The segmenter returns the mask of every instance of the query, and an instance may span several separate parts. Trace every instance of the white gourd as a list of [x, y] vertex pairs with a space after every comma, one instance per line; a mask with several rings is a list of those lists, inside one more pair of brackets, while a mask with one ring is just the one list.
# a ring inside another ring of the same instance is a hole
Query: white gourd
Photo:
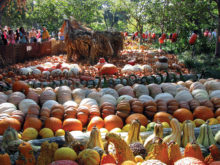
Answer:
[[161, 93], [155, 96], [155, 101], [159, 100], [163, 100], [167, 102], [168, 101], [174, 99], [172, 95], [169, 93]]
[[133, 99], [134, 98], [128, 95], [123, 95], [119, 97], [117, 101], [117, 103], [121, 102], [123, 100], [129, 101]]
[[138, 98], [141, 102], [145, 103], [143, 102], [153, 101], [154, 100], [151, 96], [147, 95], [142, 95]]
[[48, 100], [42, 105], [42, 109], [45, 108], [49, 109], [49, 110], [55, 105], [59, 104], [57, 101], [53, 100]]
[[196, 89], [192, 91], [192, 94], [194, 98], [200, 102], [207, 101], [205, 100], [209, 100], [209, 96], [206, 90], [202, 89]]
[[183, 91], [178, 92], [175, 97], [175, 98], [178, 102], [183, 101], [184, 101], [188, 102], [192, 100], [193, 98], [190, 92], [186, 90], [181, 90]]
[[162, 93], [162, 89], [161, 89], [160, 85], [156, 84], [149, 84], [148, 87], [150, 94], [150, 96], [154, 98], [154, 97], [160, 93]]
[[8, 98], [8, 96], [2, 92], [0, 92], [0, 104], [3, 103], [7, 102]]
[[41, 71], [38, 69], [33, 69], [32, 74], [35, 75], [41, 75]]
[[11, 113], [17, 109], [15, 105], [11, 103], [3, 103], [1, 104], [0, 105], [0, 114], [3, 113], [11, 114]]
[[114, 99], [118, 99], [119, 95], [117, 91], [115, 89], [109, 88], [104, 88], [99, 91], [104, 95], [105, 94], [109, 94], [113, 96], [114, 97], [116, 98]]
[[117, 104], [117, 100], [116, 100], [114, 96], [113, 98], [113, 96], [109, 94], [106, 94], [102, 96], [100, 101], [100, 105], [101, 105], [105, 102], [107, 102], [113, 104], [115, 107]]
[[141, 96], [142, 95], [149, 95], [149, 91], [147, 87], [148, 86], [146, 86], [142, 84], [134, 84], [133, 86], [133, 90], [135, 94], [135, 95], [137, 98]]
[[210, 93], [210, 98], [220, 98], [220, 90], [215, 90]]
[[118, 90], [118, 92], [119, 96], [124, 95], [128, 95], [132, 97], [135, 97], [133, 89], [131, 86], [125, 86], [123, 87]]
[[205, 91], [205, 87], [202, 83], [198, 82], [193, 82], [195, 83], [191, 84], [190, 89], [191, 92], [196, 89], [204, 89]]
[[58, 88], [57, 97], [58, 102], [61, 104], [65, 103], [67, 101], [72, 100], [71, 89], [67, 86], [62, 86]]
[[209, 94], [213, 92], [212, 91], [216, 90], [220, 90], [220, 82], [218, 82], [215, 80], [209, 80], [211, 81], [206, 81], [204, 84], [204, 85], [206, 89]]
[[77, 88], [72, 91], [72, 95], [74, 100], [77, 104], [81, 104], [80, 103], [82, 100], [83, 99], [86, 97], [86, 91], [85, 90], [80, 88]]
[[128, 64], [126, 64], [122, 69], [121, 71], [122, 73], [131, 74], [134, 72], [134, 69], [132, 65]]
[[78, 107], [78, 105], [75, 101], [69, 100], [71, 101], [68, 101], [63, 104], [65, 110], [66, 108], [67, 110], [67, 108], [72, 106], [73, 107]]
[[95, 101], [99, 104], [97, 105], [100, 105], [101, 97], [102, 97], [102, 93], [100, 92], [94, 91], [90, 93], [89, 93], [87, 97], [92, 99], [97, 100]]
[[48, 88], [47, 88], [41, 93], [40, 98], [40, 102], [42, 106], [44, 103], [45, 102], [48, 100], [56, 100], [56, 94], [52, 89]]
[[8, 99], [8, 103], [9, 102], [15, 105], [16, 107], [24, 98], [25, 100], [25, 95], [21, 92], [13, 92], [13, 93], [9, 95]]
[[87, 98], [83, 99], [79, 105], [80, 108], [80, 106], [84, 106], [91, 107], [93, 105], [98, 105], [96, 101], [96, 100], [90, 98]]
[[37, 104], [34, 100], [30, 99], [26, 99], [22, 100], [19, 104], [19, 110], [20, 110], [25, 114], [27, 114], [28, 110], [28, 108], [32, 105], [37, 105]]
[[143, 72], [152, 72], [153, 70], [151, 66], [149, 65], [143, 65], [142, 68]]
[[165, 93], [169, 93], [174, 96], [176, 95], [177, 91], [177, 87], [174, 85], [170, 83], [163, 83], [160, 85], [163, 92]]

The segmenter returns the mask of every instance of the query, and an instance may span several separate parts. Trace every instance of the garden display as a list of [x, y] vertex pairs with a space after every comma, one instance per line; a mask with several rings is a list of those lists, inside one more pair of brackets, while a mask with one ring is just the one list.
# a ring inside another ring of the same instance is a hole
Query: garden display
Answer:
[[0, 82], [0, 151], [0, 162], [4, 165], [16, 164], [59, 165], [67, 164], [74, 165], [105, 165], [109, 164], [130, 165], [166, 164], [170, 165], [187, 164], [215, 164], [220, 162], [220, 80], [211, 78], [206, 78], [201, 74], [192, 74], [177, 60], [175, 55], [155, 50], [146, 50], [144, 46], [140, 49], [134, 49], [130, 48], [122, 51], [118, 57], [110, 58], [100, 58], [97, 64], [90, 66], [83, 63], [74, 64], [66, 62], [66, 55], [49, 56], [39, 59], [13, 65], [7, 68], [1, 69]]

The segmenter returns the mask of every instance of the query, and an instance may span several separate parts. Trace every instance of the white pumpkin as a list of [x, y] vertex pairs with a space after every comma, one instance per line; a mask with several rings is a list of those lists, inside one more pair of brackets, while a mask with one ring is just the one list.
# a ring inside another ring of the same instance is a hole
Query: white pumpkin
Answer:
[[121, 88], [125, 86], [121, 84], [117, 84], [115, 87], [116, 92], [117, 91]]
[[212, 91], [216, 90], [220, 90], [220, 82], [218, 82], [215, 80], [209, 80], [211, 81], [206, 81], [204, 84], [204, 85], [206, 89], [209, 94], [213, 92]]
[[96, 100], [96, 101], [100, 106], [101, 96], [102, 98], [102, 93], [100, 92], [94, 91], [90, 93], [90, 95], [89, 93], [87, 97], [92, 99]]
[[174, 96], [175, 96], [177, 92], [177, 88], [176, 85], [174, 85], [170, 83], [163, 83], [160, 85], [163, 92], [165, 93], [169, 93]]
[[48, 71], [43, 71], [42, 74], [44, 78], [46, 78], [50, 76], [50, 72]]
[[32, 71], [32, 69], [30, 68], [20, 68], [19, 70], [20, 74], [25, 75], [27, 75], [31, 73]]
[[149, 84], [148, 87], [150, 95], [151, 96], [154, 98], [155, 96], [163, 92], [162, 91], [162, 90], [160, 85], [156, 84], [152, 83], [154, 84]]
[[163, 100], [167, 102], [170, 100], [174, 99], [172, 95], [169, 93], [161, 93], [155, 96], [155, 101], [159, 100]]
[[90, 98], [86, 98], [84, 99], [80, 102], [79, 107], [82, 106], [91, 107], [93, 105], [98, 105], [96, 101], [96, 100]]
[[210, 97], [211, 98], [220, 98], [220, 90], [215, 90], [211, 92]]
[[146, 86], [142, 84], [134, 84], [133, 86], [133, 90], [135, 94], [135, 95], [137, 98], [141, 96], [142, 95], [149, 95], [149, 91], [147, 87], [148, 86]]
[[156, 68], [159, 69], [167, 69], [168, 67], [168, 63], [160, 62], [156, 62]]
[[117, 91], [115, 89], [109, 88], [102, 88], [100, 91], [101, 94], [102, 92], [102, 95], [109, 94], [113, 96], [114, 97], [116, 98], [114, 99], [118, 99], [119, 95]]
[[106, 94], [102, 96], [100, 101], [100, 105], [101, 105], [105, 102], [107, 102], [112, 104], [116, 106], [117, 105], [117, 101], [116, 100], [114, 96], [113, 98], [113, 96], [109, 94]]
[[52, 76], [55, 77], [62, 75], [62, 73], [61, 69], [54, 69], [56, 70], [52, 70], [51, 73]]
[[1, 92], [0, 93], [0, 104], [3, 103], [7, 102], [8, 98], [8, 97], [5, 93]]
[[142, 95], [138, 98], [141, 102], [145, 103], [143, 102], [153, 101], [154, 100], [151, 96], [147, 95]]
[[152, 72], [153, 70], [151, 66], [149, 65], [143, 65], [142, 68], [143, 72]]
[[196, 89], [192, 91], [192, 94], [194, 98], [200, 102], [207, 101], [205, 100], [209, 100], [209, 96], [206, 90], [202, 89]]
[[55, 105], [59, 104], [57, 101], [53, 100], [47, 100], [47, 102], [46, 100], [42, 106], [42, 110], [44, 108], [50, 109], [49, 110]]
[[131, 74], [134, 72], [134, 69], [132, 65], [128, 64], [126, 64], [122, 69], [121, 71], [122, 73]]
[[71, 89], [67, 86], [62, 86], [58, 88], [57, 97], [58, 102], [61, 104], [65, 103], [67, 101], [72, 100]]
[[48, 100], [56, 100], [56, 94], [52, 89], [48, 88], [47, 88], [41, 93], [40, 98], [40, 102], [42, 106], [44, 103], [45, 102]]
[[15, 110], [17, 109], [15, 105], [11, 103], [3, 103], [1, 104], [0, 105], [0, 114], [3, 113], [11, 114], [13, 111], [17, 111]]
[[178, 92], [175, 97], [175, 98], [178, 102], [182, 101], [186, 101], [187, 102], [192, 100], [193, 98], [190, 92], [186, 90], [181, 90], [183, 91]]
[[75, 101], [69, 100], [71, 101], [68, 101], [63, 104], [65, 110], [66, 109], [69, 107], [78, 107], [78, 105]]
[[34, 100], [30, 99], [26, 99], [22, 100], [19, 104], [19, 110], [20, 110], [25, 114], [27, 114], [28, 110], [28, 108], [32, 105], [37, 105], [37, 104]]
[[118, 90], [118, 94], [121, 96], [122, 95], [128, 95], [132, 97], [135, 97], [134, 92], [132, 87], [128, 86], [125, 86], [123, 87]]
[[83, 99], [86, 97], [86, 91], [85, 90], [80, 88], [77, 88], [72, 91], [72, 95], [74, 100], [77, 104], [81, 104], [80, 103], [82, 100]]
[[119, 97], [117, 101], [117, 104], [123, 100], [125, 100], [129, 101], [133, 99], [134, 98], [129, 95], [123, 95]]
[[204, 89], [205, 91], [205, 87], [202, 83], [198, 82], [195, 82], [190, 85], [190, 90], [191, 92], [196, 89]]
[[33, 69], [32, 74], [35, 75], [41, 75], [41, 71], [38, 69]]
[[24, 98], [25, 100], [25, 95], [21, 92], [13, 92], [13, 93], [9, 95], [8, 102], [9, 102], [15, 105], [16, 107]]

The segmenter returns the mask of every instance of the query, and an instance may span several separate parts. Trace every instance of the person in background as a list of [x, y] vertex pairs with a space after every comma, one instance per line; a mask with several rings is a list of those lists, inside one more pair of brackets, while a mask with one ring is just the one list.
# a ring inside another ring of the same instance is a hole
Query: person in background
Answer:
[[20, 39], [19, 34], [19, 28], [16, 29], [16, 33], [15, 40], [17, 44], [19, 41], [19, 37]]
[[48, 41], [50, 38], [49, 32], [47, 31], [46, 27], [43, 27], [42, 38], [42, 42]]
[[29, 33], [30, 44], [31, 43], [32, 43], [36, 41], [36, 38], [37, 34], [34, 28], [32, 28], [32, 29]]
[[41, 42], [41, 30], [39, 28], [37, 31], [36, 39], [37, 37], [37, 42]]
[[26, 33], [23, 27], [20, 27], [19, 32], [19, 34], [20, 38], [19, 43], [27, 43], [27, 38]]
[[62, 30], [60, 29], [59, 28], [58, 39], [62, 41], [64, 40], [64, 34]]
[[15, 44], [15, 36], [13, 30], [10, 29], [8, 33], [8, 44], [10, 45], [11, 44]]

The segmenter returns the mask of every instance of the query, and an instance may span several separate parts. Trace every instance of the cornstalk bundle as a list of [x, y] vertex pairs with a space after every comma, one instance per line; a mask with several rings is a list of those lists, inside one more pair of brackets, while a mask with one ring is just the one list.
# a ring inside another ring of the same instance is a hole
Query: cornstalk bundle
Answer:
[[102, 57], [106, 57], [110, 56], [117, 55], [119, 51], [123, 49], [123, 37], [120, 32], [107, 32], [92, 31], [92, 30], [82, 26], [75, 20], [74, 20], [70, 22], [69, 20], [65, 20], [62, 29], [64, 29], [65, 41], [66, 46], [67, 50], [67, 61], [71, 61], [75, 60], [86, 59], [86, 60], [90, 59], [90, 60], [93, 64], [97, 58]]

